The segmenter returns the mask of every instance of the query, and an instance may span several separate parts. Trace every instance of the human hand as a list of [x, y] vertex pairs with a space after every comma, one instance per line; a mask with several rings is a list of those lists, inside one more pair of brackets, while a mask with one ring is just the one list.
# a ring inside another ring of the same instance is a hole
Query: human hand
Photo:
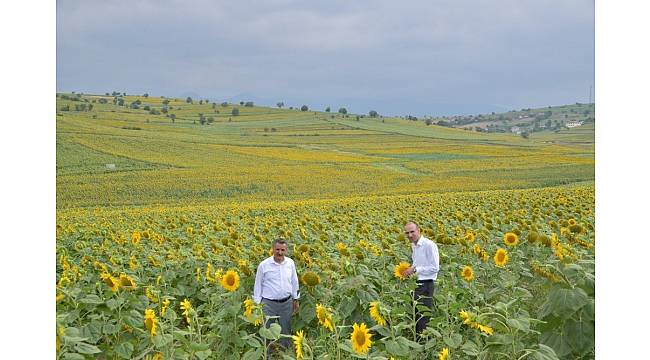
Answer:
[[412, 266], [410, 267], [404, 271], [404, 275], [406, 276], [410, 276], [415, 273], [415, 268], [416, 267]]

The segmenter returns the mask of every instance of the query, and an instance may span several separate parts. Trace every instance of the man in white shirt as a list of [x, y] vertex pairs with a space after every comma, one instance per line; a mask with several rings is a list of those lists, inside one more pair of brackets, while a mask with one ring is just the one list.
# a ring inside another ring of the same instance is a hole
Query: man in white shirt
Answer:
[[[291, 335], [291, 319], [292, 313], [296, 313], [299, 308], [299, 304], [298, 300], [300, 296], [298, 279], [294, 261], [286, 256], [288, 246], [286, 241], [282, 239], [276, 239], [273, 244], [273, 256], [264, 260], [258, 265], [256, 275], [253, 296], [253, 301], [259, 304], [263, 304], [264, 313], [268, 316], [278, 316], [279, 323], [282, 329], [281, 334]], [[284, 347], [290, 347], [291, 343], [290, 338], [284, 338], [280, 340]]]
[[[413, 274], [417, 274], [417, 286], [414, 293], [414, 301], [433, 310], [432, 296], [433, 296], [435, 282], [439, 269], [439, 254], [437, 245], [429, 239], [421, 235], [421, 231], [418, 225], [414, 222], [410, 221], [404, 226], [405, 234], [411, 242], [413, 264], [404, 273], [407, 277]], [[419, 334], [426, 328], [429, 320], [429, 316], [424, 316], [416, 309], [416, 333]]]

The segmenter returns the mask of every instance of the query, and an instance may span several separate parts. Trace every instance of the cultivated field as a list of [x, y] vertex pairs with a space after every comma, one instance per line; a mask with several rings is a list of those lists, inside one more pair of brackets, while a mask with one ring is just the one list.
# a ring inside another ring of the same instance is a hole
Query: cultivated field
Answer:
[[[394, 118], [373, 118], [320, 112], [189, 102], [184, 100], [125, 96], [125, 106], [113, 105], [114, 96], [74, 96], [57, 97], [57, 357], [62, 358], [174, 358], [257, 359], [263, 357], [264, 340], [278, 337], [277, 329], [259, 327], [260, 311], [249, 303], [256, 264], [269, 255], [270, 242], [279, 235], [290, 240], [290, 257], [296, 261], [302, 284], [301, 309], [294, 322], [296, 350], [275, 355], [286, 358], [438, 359], [448, 353], [448, 359], [557, 359], [592, 358], [594, 350], [594, 162], [593, 125], [560, 133], [540, 133], [530, 140], [515, 135], [475, 133]], [[415, 342], [409, 291], [415, 284], [399, 277], [399, 263], [410, 262], [410, 247], [401, 230], [407, 219], [416, 220], [440, 248], [442, 269], [435, 294], [436, 309], [424, 342]], [[354, 324], [364, 324], [368, 332], [353, 329]], [[139, 110], [128, 107], [140, 99]]]

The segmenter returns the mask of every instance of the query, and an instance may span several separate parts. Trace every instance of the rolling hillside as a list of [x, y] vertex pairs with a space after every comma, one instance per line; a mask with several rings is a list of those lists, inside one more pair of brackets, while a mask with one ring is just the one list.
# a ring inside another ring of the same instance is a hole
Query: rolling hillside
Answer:
[[167, 204], [174, 203], [234, 203], [243, 201], [290, 200], [334, 198], [365, 194], [382, 195], [448, 192], [540, 187], [594, 180], [594, 125], [560, 131], [541, 133], [527, 139], [511, 134], [489, 134], [438, 126], [396, 118], [374, 118], [330, 113], [203, 102], [158, 97], [57, 94], [57, 208]]

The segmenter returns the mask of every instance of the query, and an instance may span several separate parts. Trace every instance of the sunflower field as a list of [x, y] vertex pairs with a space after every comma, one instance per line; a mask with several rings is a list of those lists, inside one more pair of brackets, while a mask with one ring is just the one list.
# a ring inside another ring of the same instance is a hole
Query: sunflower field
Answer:
[[[295, 261], [301, 284], [300, 309], [293, 317], [292, 348], [273, 350], [272, 359], [589, 359], [594, 357], [595, 221], [593, 127], [538, 135], [528, 139], [506, 134], [482, 134], [394, 118], [373, 119], [346, 115], [201, 102], [192, 104], [173, 98], [57, 94], [56, 281], [56, 358], [64, 359], [266, 359], [271, 345], [282, 337], [278, 325], [262, 326], [268, 319], [251, 299], [257, 264], [271, 255], [271, 242], [280, 237], [289, 241], [289, 257]], [[401, 275], [411, 262], [411, 246], [402, 229], [407, 220], [418, 222], [425, 236], [438, 243], [441, 270], [436, 281], [431, 321], [420, 339], [416, 336], [412, 295], [416, 280]]]
[[[538, 189], [361, 198], [286, 202], [269, 205], [210, 206], [59, 211], [57, 218], [57, 358], [236, 359], [257, 359], [265, 356], [265, 342], [279, 338], [279, 327], [264, 328], [262, 312], [251, 300], [256, 265], [270, 254], [270, 242], [279, 236], [289, 240], [289, 255], [296, 263], [301, 281], [300, 311], [293, 317], [294, 349], [274, 354], [280, 358], [331, 359], [365, 358], [376, 359], [539, 359], [590, 358], [594, 356], [594, 193], [592, 185]], [[400, 269], [410, 262], [410, 244], [401, 231], [406, 218], [418, 221], [425, 235], [438, 243], [442, 262], [434, 296], [435, 310], [421, 342], [415, 340], [412, 295], [415, 280], [402, 278]]]

